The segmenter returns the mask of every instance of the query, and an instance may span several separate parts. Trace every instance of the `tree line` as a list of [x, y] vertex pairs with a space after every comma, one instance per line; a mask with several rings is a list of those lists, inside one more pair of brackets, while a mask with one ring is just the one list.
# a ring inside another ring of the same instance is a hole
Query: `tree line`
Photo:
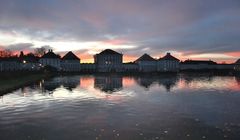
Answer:
[[[13, 57], [17, 57], [18, 55], [15, 54], [12, 50], [8, 49], [4, 49], [0, 50], [0, 57], [3, 58]], [[45, 47], [41, 47], [39, 48], [35, 48], [32, 54], [32, 52], [31, 52], [26, 55], [33, 55], [39, 57], [40, 57], [46, 53], [46, 48]], [[21, 50], [20, 55], [23, 55], [23, 53]]]

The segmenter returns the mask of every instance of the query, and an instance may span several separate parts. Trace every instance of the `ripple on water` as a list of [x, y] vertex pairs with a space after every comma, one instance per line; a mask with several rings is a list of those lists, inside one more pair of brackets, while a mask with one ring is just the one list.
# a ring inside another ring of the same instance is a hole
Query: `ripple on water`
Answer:
[[240, 82], [233, 77], [229, 76], [225, 77], [213, 76], [187, 76], [171, 75], [169, 76], [145, 76], [141, 77], [107, 76], [73, 76], [59, 77], [47, 80], [42, 85], [42, 89], [39, 85], [23, 87], [21, 90], [17, 90], [3, 96], [0, 101], [0, 139], [5, 139], [12, 140], [16, 138], [23, 139], [37, 139], [41, 138], [48, 139], [76, 139], [80, 137], [87, 139], [169, 139], [227, 139], [240, 139], [239, 133], [240, 129], [239, 121], [240, 115], [239, 109], [240, 103]]

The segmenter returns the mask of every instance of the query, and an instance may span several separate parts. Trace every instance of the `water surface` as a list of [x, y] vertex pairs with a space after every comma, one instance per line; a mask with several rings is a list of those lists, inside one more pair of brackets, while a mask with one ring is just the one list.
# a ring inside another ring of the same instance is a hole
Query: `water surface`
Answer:
[[61, 76], [50, 79], [43, 79], [37, 83], [22, 88], [7, 94], [0, 98], [0, 140], [78, 140], [76, 139], [89, 140], [101, 139], [106, 140], [152, 140], [156, 139], [169, 140], [200, 140], [204, 139], [215, 140], [240, 140], [240, 77], [232, 76], [215, 76], [207, 74], [180, 74], [178, 75], [138, 76], [104, 75], [97, 75]]

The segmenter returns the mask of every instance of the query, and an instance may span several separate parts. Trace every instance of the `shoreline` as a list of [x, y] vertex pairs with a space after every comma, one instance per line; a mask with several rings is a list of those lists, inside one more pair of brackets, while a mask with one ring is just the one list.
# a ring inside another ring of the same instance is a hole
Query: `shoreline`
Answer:
[[52, 76], [49, 74], [43, 73], [27, 72], [29, 73], [24, 72], [14, 73], [9, 72], [7, 73], [1, 73], [0, 76], [1, 77], [0, 82], [0, 96], [2, 96], [10, 92], [20, 88], [23, 86], [32, 84], [33, 83], [40, 81], [42, 79], [48, 78]]

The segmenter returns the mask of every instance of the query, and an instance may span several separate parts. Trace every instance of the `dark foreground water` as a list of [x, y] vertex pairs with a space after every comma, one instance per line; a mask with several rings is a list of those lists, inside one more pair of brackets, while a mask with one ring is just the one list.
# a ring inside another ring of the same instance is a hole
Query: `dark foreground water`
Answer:
[[230, 76], [193, 75], [182, 75], [138, 76], [127, 76], [111, 75], [105, 76], [101, 75], [97, 76], [69, 76], [57, 77], [47, 80], [43, 80], [30, 86], [23, 87], [20, 89], [5, 95], [0, 98], [0, 140], [102, 140], [159, 140], [200, 140], [204, 139], [213, 140], [240, 140], [240, 77]]

